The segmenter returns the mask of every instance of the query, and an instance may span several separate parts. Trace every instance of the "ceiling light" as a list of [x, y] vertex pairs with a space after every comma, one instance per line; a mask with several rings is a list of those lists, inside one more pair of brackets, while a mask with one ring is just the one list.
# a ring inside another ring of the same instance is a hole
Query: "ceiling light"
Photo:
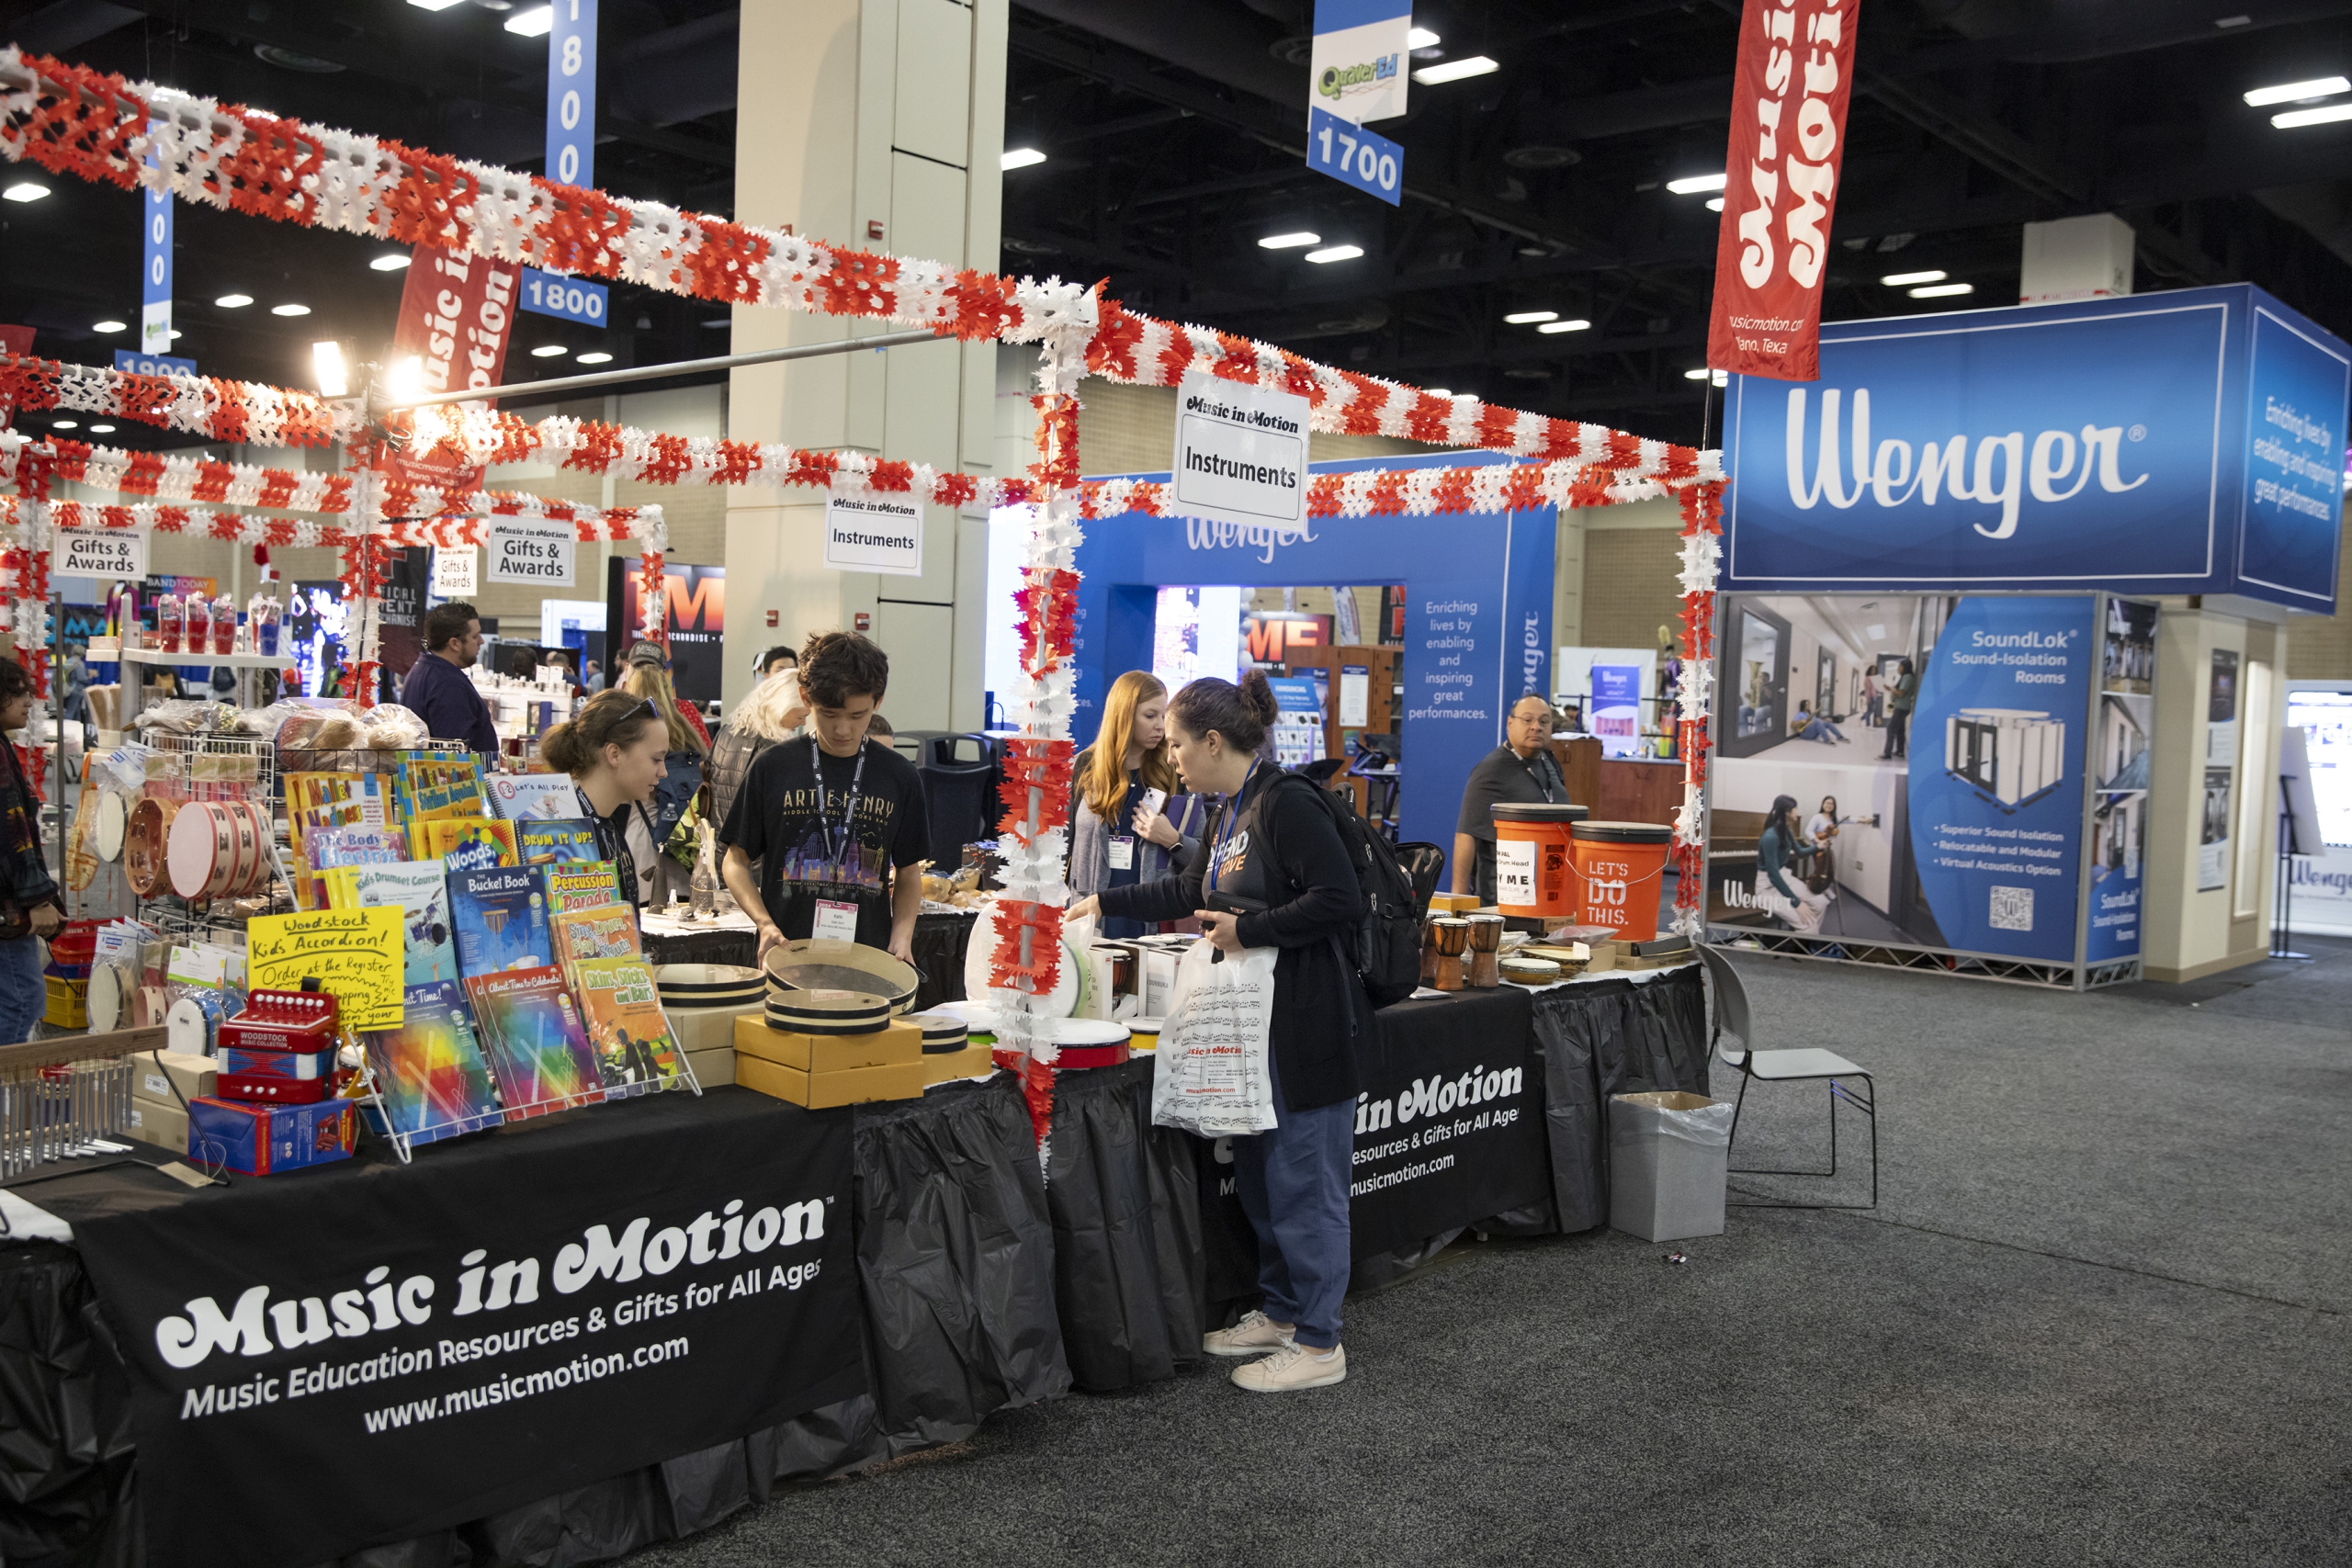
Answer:
[[311, 313], [311, 308], [306, 305], [288, 303], [271, 308], [271, 314], [281, 317], [293, 318], [306, 316]]
[[112, 333], [127, 331], [127, 323], [118, 320], [107, 320], [93, 323], [91, 331], [100, 333]]
[[1425, 28], [1414, 27], [1408, 32], [1408, 48], [1415, 50], [1438, 46], [1442, 40], [1439, 35]]
[[546, 36], [553, 26], [552, 5], [541, 5], [509, 17], [503, 25], [505, 30], [519, 36], [534, 38]]
[[531, 356], [541, 358], [561, 356], [568, 352], [566, 346], [559, 344], [541, 344], [529, 350]]
[[251, 305], [254, 301], [254, 297], [241, 293], [230, 293], [217, 298], [213, 302], [217, 308], [233, 310]]
[[1727, 372], [1717, 370], [1712, 371], [1706, 367], [1702, 367], [1687, 370], [1684, 374], [1687, 380], [1706, 381], [1712, 378], [1713, 386], [1722, 387], [1727, 385]]
[[1507, 314], [1503, 319], [1507, 324], [1531, 324], [1556, 321], [1558, 312], [1551, 310], [1529, 310]]
[[1555, 334], [1589, 330], [1591, 324], [1589, 321], [1577, 319], [1547, 322], [1538, 327], [1539, 333]]
[[1943, 282], [1950, 275], [1944, 270], [1927, 270], [1886, 275], [1879, 280], [1883, 287], [1898, 288]]
[[1001, 157], [1001, 171], [1010, 171], [1040, 164], [1047, 161], [1046, 152], [1034, 148], [1005, 149]]
[[577, 363], [583, 365], [598, 365], [609, 363], [614, 356], [610, 353], [603, 351], [594, 351], [578, 355]]
[[1722, 212], [1725, 206], [1725, 198], [1719, 196], [1709, 199], [1705, 204], [1707, 209], [1718, 213]]
[[11, 201], [25, 203], [35, 202], [51, 195], [50, 187], [32, 181], [22, 181], [9, 186], [0, 192], [0, 196]]
[[1261, 247], [1272, 250], [1296, 248], [1320, 244], [1320, 234], [1307, 231], [1297, 231], [1265, 236], [1257, 243]]
[[178, 329], [169, 329], [166, 333], [167, 341], [176, 341], [184, 335], [183, 332]]
[[348, 372], [339, 341], [329, 340], [313, 343], [313, 365], [318, 389], [322, 396], [333, 398], [348, 395]]
[[1450, 389], [1437, 388], [1423, 389], [1425, 395], [1433, 397], [1450, 399], [1455, 395]]
[[1908, 297], [1914, 299], [1932, 299], [1965, 296], [1973, 293], [1973, 285], [1965, 282], [1938, 284], [1908, 290]]
[[[2292, 110], [2275, 115], [2270, 119], [2275, 129], [2292, 129], [2352, 119], [2352, 104], [2342, 104], [2312, 108]], [[13, 186], [9, 192], [0, 194], [15, 195]]]
[[94, 423], [90, 428], [92, 434], [112, 434], [116, 428], [112, 423]]
[[393, 364], [387, 376], [387, 389], [394, 399], [408, 400], [424, 396], [422, 356], [413, 355], [404, 357]]
[[449, 8], [460, 3], [462, 0], [408, 0], [408, 5], [432, 12], [436, 12]]
[[378, 256], [368, 263], [370, 269], [381, 272], [398, 271], [409, 267], [413, 261], [413, 255], [403, 253], [396, 253]]
[[1365, 254], [1361, 246], [1343, 243], [1308, 252], [1304, 258], [1307, 262], [1317, 264], [1329, 264], [1361, 257]]
[[57, 419], [52, 421], [52, 427], [61, 430], [71, 430], [78, 428], [78, 422], [71, 419]]
[[1435, 85], [1496, 72], [1500, 68], [1498, 62], [1484, 56], [1474, 56], [1429, 66], [1411, 72], [1412, 80], [1426, 85]]
[[2314, 100], [2352, 91], [2352, 81], [2340, 74], [2326, 77], [2254, 89], [2244, 93], [2244, 100], [2249, 107], [2267, 107], [2278, 104]]
[[1724, 191], [1727, 185], [1727, 176], [1723, 172], [1680, 177], [1667, 181], [1667, 187], [1672, 194], [1684, 195], [1706, 191]]

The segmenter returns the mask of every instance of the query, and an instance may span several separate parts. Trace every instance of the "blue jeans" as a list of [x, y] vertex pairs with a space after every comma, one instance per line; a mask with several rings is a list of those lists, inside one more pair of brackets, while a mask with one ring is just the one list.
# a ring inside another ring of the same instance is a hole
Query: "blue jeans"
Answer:
[[1318, 1351], [1339, 1344], [1342, 1301], [1351, 1274], [1349, 1194], [1355, 1106], [1352, 1099], [1305, 1111], [1288, 1111], [1270, 1061], [1280, 1125], [1272, 1132], [1232, 1139], [1238, 1195], [1259, 1239], [1263, 1311], [1272, 1320], [1295, 1325], [1298, 1342]]
[[28, 1039], [45, 1011], [46, 991], [42, 972], [45, 962], [40, 940], [30, 934], [13, 941], [0, 942], [0, 1043], [20, 1043]]

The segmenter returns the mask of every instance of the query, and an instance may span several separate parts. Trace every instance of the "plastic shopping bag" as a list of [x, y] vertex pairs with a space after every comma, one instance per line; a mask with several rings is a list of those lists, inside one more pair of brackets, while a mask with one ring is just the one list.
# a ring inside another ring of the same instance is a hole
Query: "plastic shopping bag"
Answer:
[[1204, 938], [1191, 944], [1182, 956], [1157, 1050], [1152, 1110], [1152, 1122], [1209, 1138], [1267, 1132], [1278, 1124], [1272, 1091], [1269, 1043], [1277, 951], [1272, 947], [1250, 949], [1218, 962], [1216, 946]]

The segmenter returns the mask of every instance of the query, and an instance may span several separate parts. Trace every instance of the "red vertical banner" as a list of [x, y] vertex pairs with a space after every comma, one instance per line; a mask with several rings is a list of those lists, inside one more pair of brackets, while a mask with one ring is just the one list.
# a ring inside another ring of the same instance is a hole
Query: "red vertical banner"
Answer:
[[1851, 80], [1860, 0], [1746, 0], [1739, 40], [1708, 355], [1711, 368], [1805, 382], [1817, 378], [1821, 304]]
[[[515, 317], [519, 266], [419, 244], [407, 273], [390, 354], [395, 365], [413, 356], [421, 362], [420, 391], [429, 394], [500, 385]], [[396, 453], [392, 460], [411, 482], [462, 493], [481, 489], [483, 470], [439, 454], [421, 459]]]

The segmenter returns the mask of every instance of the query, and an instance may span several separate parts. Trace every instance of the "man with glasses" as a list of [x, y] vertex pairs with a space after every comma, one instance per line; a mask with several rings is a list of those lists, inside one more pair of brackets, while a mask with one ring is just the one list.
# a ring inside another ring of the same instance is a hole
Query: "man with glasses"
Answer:
[[1483, 905], [1496, 901], [1496, 834], [1491, 809], [1498, 804], [1566, 803], [1568, 795], [1563, 777], [1548, 748], [1555, 719], [1548, 702], [1538, 695], [1521, 697], [1510, 711], [1506, 728], [1506, 741], [1476, 764], [1466, 783], [1452, 854], [1451, 890], [1456, 894], [1475, 893]]

